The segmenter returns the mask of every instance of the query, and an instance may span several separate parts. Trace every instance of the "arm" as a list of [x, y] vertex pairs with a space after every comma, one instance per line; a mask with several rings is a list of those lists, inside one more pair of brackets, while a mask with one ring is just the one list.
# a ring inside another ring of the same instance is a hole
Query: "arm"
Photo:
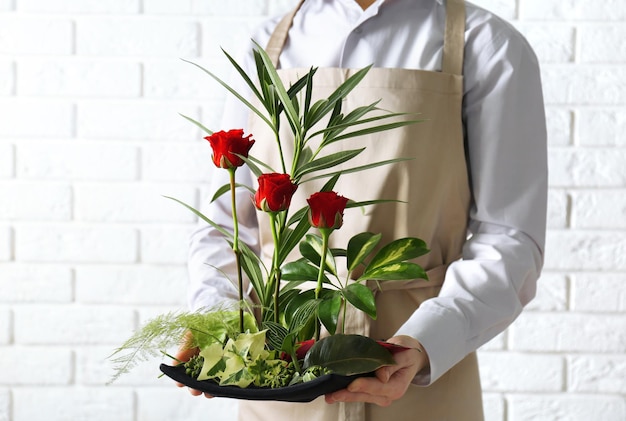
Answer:
[[536, 57], [524, 39], [512, 31], [495, 37], [486, 45], [470, 38], [466, 46], [464, 114], [473, 200], [470, 212], [469, 231], [470, 237], [463, 248], [463, 259], [450, 265], [440, 295], [423, 303], [390, 340], [424, 351], [397, 354], [397, 366], [378, 370], [376, 378], [355, 380], [347, 389], [327, 396], [327, 401], [365, 401], [385, 406], [402, 395], [410, 382], [426, 386], [431, 384], [469, 353], [475, 350], [509, 326], [535, 294], [536, 284], [542, 267], [545, 233], [547, 178], [546, 129], [539, 69]]

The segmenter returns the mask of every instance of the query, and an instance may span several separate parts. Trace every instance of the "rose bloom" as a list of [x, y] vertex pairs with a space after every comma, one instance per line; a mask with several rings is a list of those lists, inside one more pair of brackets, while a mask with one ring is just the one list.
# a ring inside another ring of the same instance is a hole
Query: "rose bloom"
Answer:
[[327, 192], [316, 192], [307, 199], [309, 206], [309, 220], [312, 226], [323, 229], [337, 229], [341, 227], [343, 223], [343, 213], [347, 204], [348, 199], [332, 191]]
[[243, 136], [243, 129], [234, 129], [226, 132], [224, 131], [215, 132], [211, 135], [204, 138], [209, 141], [213, 151], [212, 160], [217, 167], [228, 169], [242, 166], [245, 162], [236, 154], [247, 157], [250, 149], [256, 141], [250, 137], [253, 135]]
[[260, 210], [267, 212], [278, 212], [286, 209], [290, 206], [291, 199], [298, 186], [293, 183], [289, 174], [271, 173], [267, 174], [262, 174], [258, 179], [259, 187], [254, 197], [256, 207]]

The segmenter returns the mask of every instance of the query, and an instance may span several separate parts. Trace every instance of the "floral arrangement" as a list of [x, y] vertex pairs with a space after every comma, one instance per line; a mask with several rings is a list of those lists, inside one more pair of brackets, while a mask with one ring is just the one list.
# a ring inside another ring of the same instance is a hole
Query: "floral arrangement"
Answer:
[[[255, 139], [241, 128], [213, 132], [196, 120], [183, 116], [206, 132], [212, 151], [212, 163], [230, 174], [230, 182], [215, 193], [213, 200], [227, 194], [231, 196], [233, 231], [223, 228], [192, 207], [172, 197], [222, 234], [237, 259], [237, 279], [231, 279], [239, 294], [239, 305], [235, 308], [216, 308], [195, 312], [168, 313], [151, 320], [119, 348], [112, 357], [117, 366], [114, 378], [130, 370], [137, 362], [179, 342], [198, 353], [188, 361], [179, 361], [187, 376], [200, 381], [211, 381], [222, 386], [277, 388], [297, 384], [331, 372], [346, 376], [371, 372], [384, 365], [394, 364], [392, 353], [398, 349], [362, 336], [345, 334], [345, 308], [351, 306], [373, 318], [377, 316], [374, 294], [365, 281], [383, 282], [427, 278], [422, 267], [409, 261], [428, 252], [426, 244], [418, 238], [401, 238], [381, 246], [381, 234], [365, 232], [354, 235], [343, 249], [329, 248], [329, 237], [343, 226], [344, 209], [371, 205], [385, 200], [353, 201], [332, 190], [342, 175], [402, 161], [406, 158], [374, 162], [359, 166], [350, 166], [350, 160], [362, 153], [364, 148], [327, 153], [328, 147], [345, 140], [418, 122], [401, 118], [407, 114], [380, 110], [375, 101], [344, 113], [341, 103], [369, 71], [369, 67], [357, 71], [326, 98], [313, 102], [312, 91], [317, 68], [313, 68], [288, 88], [284, 85], [266, 52], [258, 46], [253, 52], [256, 65], [255, 81], [226, 51], [225, 55], [244, 80], [260, 105], [256, 106], [210, 71], [191, 62], [216, 80], [267, 124], [275, 136], [276, 152], [280, 158], [281, 168], [272, 168], [254, 156]], [[248, 189], [257, 210], [268, 214], [274, 247], [269, 268], [239, 237], [235, 190]], [[322, 188], [307, 199], [308, 206], [295, 210], [291, 209], [291, 199], [301, 184], [320, 179], [327, 180]], [[236, 183], [236, 171], [245, 165], [258, 178], [258, 189]], [[283, 124], [288, 124], [293, 140], [293, 156], [284, 156], [279, 130]], [[259, 302], [250, 303], [243, 295], [245, 277], [250, 283]], [[288, 263], [287, 258], [297, 247], [302, 257]], [[315, 289], [303, 290], [302, 283], [315, 281]], [[220, 262], [208, 262], [218, 270]], [[345, 264], [345, 272], [338, 269], [340, 262]], [[321, 337], [322, 327], [329, 333]], [[341, 280], [339, 273], [348, 274]]]

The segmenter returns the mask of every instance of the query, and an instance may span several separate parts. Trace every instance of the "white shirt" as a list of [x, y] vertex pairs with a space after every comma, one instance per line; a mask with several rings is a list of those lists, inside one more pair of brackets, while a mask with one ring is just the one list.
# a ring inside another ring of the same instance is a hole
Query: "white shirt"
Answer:
[[[473, 200], [470, 211], [469, 238], [463, 249], [463, 259], [449, 266], [440, 295], [423, 303], [396, 333], [416, 337], [424, 347], [430, 359], [430, 372], [419, 374], [414, 383], [428, 385], [467, 355], [504, 330], [535, 295], [536, 283], [542, 267], [545, 232], [547, 181], [546, 132], [541, 84], [537, 59], [525, 39], [509, 23], [474, 5], [467, 3], [463, 117], [465, 125]], [[279, 63], [280, 67], [364, 67], [372, 63], [377, 67], [396, 67], [440, 71], [445, 23], [445, 4], [440, 0], [378, 0], [364, 12], [354, 0], [307, 0], [295, 18]], [[237, 300], [236, 289], [220, 272], [235, 273], [232, 252], [219, 233], [204, 223], [191, 237], [189, 265], [190, 277], [189, 303], [193, 309], [214, 305], [226, 299]], [[256, 218], [249, 194], [240, 189], [238, 206], [241, 240], [258, 249]], [[227, 102], [221, 130], [247, 127], [247, 108], [234, 99]], [[227, 227], [232, 225], [229, 202], [225, 197], [202, 210], [209, 218]], [[280, 16], [262, 25], [252, 38], [262, 46], [266, 44]], [[228, 182], [227, 171], [214, 169], [211, 192]], [[253, 185], [250, 172], [238, 169], [237, 182]], [[244, 68], [253, 69], [249, 53]]]

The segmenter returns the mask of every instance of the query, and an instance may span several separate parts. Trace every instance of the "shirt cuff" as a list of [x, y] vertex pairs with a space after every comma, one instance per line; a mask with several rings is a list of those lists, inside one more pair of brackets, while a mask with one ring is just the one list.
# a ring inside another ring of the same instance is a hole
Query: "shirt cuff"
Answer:
[[417, 373], [413, 383], [419, 386], [428, 386], [432, 384], [451, 368], [465, 357], [468, 353], [463, 343], [468, 328], [466, 319], [448, 308], [443, 307], [434, 300], [426, 300], [399, 329], [396, 334], [411, 336], [419, 341], [429, 357], [429, 366]]

